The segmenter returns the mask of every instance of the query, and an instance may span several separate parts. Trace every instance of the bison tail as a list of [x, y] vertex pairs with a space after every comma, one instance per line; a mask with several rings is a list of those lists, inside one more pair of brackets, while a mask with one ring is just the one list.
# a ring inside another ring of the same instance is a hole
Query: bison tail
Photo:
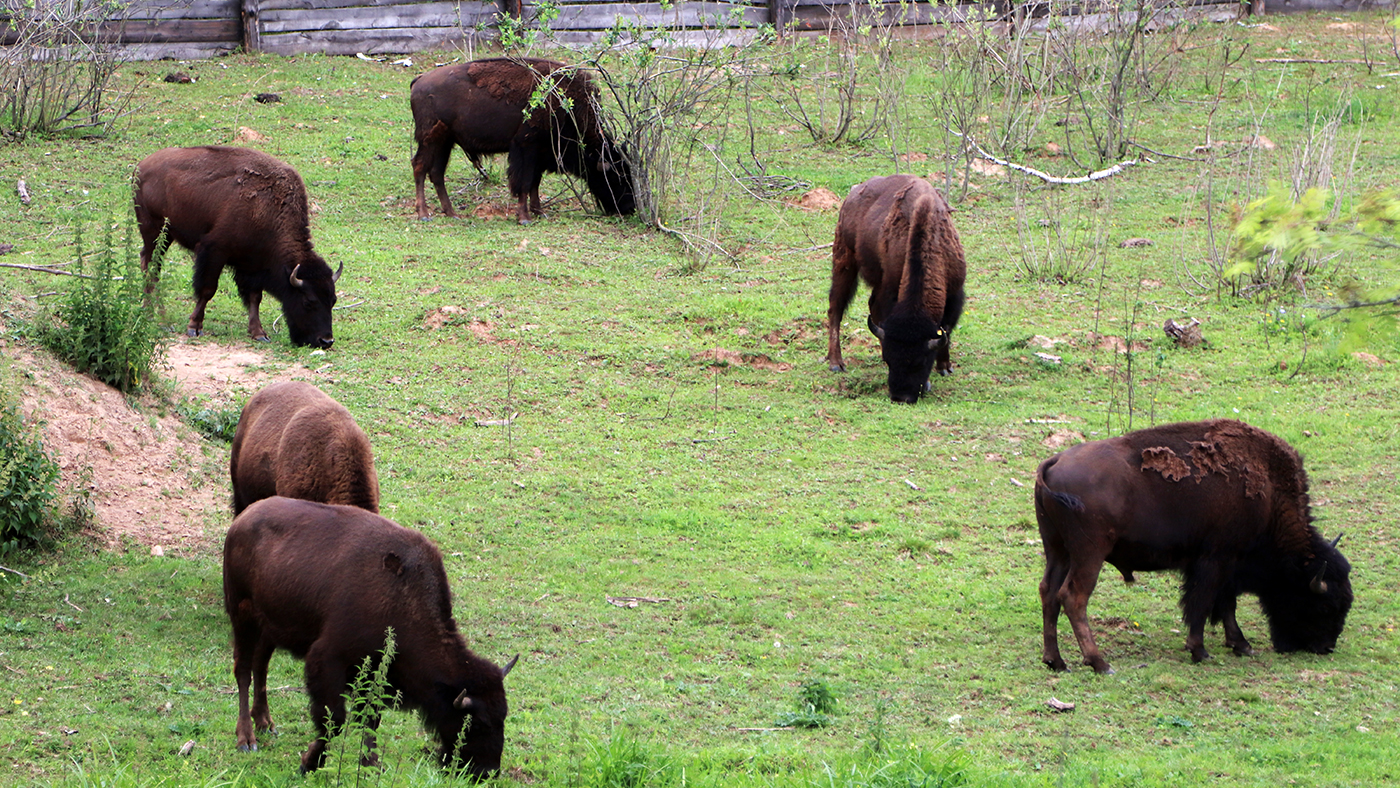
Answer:
[[1072, 494], [1050, 490], [1042, 485], [1038, 488], [1038, 492], [1059, 504], [1062, 507], [1070, 511], [1078, 513], [1085, 511], [1085, 506], [1081, 498]]

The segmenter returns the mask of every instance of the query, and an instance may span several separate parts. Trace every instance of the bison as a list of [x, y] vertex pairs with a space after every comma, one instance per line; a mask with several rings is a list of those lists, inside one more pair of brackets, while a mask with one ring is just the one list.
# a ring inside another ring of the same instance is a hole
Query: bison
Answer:
[[[237, 742], [239, 750], [257, 750], [256, 730], [272, 729], [266, 692], [267, 669], [273, 651], [280, 648], [305, 661], [305, 682], [316, 736], [300, 760], [302, 774], [322, 766], [328, 739], [346, 722], [345, 693], [367, 660], [383, 652], [388, 628], [394, 630], [395, 650], [386, 674], [390, 690], [398, 692], [400, 705], [415, 710], [439, 744], [438, 759], [444, 767], [460, 765], [479, 778], [500, 769], [507, 704], [503, 681], [516, 659], [501, 667], [469, 651], [452, 615], [449, 587], [440, 551], [423, 535], [359, 508], [274, 497], [250, 505], [230, 526], [224, 546], [223, 582], [225, 609], [232, 624], [235, 677], [239, 695]], [[372, 732], [364, 762], [375, 763]], [[366, 726], [373, 732], [380, 720], [371, 717]], [[255, 692], [249, 708], [249, 681]]]
[[605, 214], [634, 214], [635, 201], [630, 167], [620, 147], [609, 136], [599, 115], [597, 90], [587, 73], [553, 60], [537, 58], [490, 58], [435, 68], [411, 82], [410, 99], [418, 148], [412, 159], [419, 219], [429, 218], [424, 182], [430, 176], [445, 215], [456, 217], [444, 184], [444, 175], [454, 145], [458, 145], [479, 168], [482, 154], [508, 153], [508, 187], [517, 201], [517, 218], [523, 225], [542, 210], [539, 188], [543, 172], [564, 172], [583, 178]]
[[[254, 340], [269, 341], [260, 321], [259, 308], [264, 291], [280, 301], [292, 344], [328, 348], [332, 346], [332, 310], [336, 301], [335, 287], [344, 265], [333, 272], [311, 244], [307, 195], [299, 174], [287, 164], [256, 150], [219, 146], [162, 149], [146, 157], [137, 166], [134, 201], [136, 215], [143, 242], [140, 258], [142, 270], [147, 271], [158, 243], [163, 252], [172, 240], [195, 252], [193, 283], [195, 306], [186, 329], [190, 337], [202, 335], [205, 307], [216, 291], [223, 268], [232, 267], [234, 280], [249, 317], [248, 333]], [[148, 295], [160, 270], [147, 280]]]
[[1047, 565], [1040, 586], [1043, 617], [1044, 663], [1054, 671], [1066, 670], [1057, 642], [1057, 619], [1063, 606], [1086, 663], [1100, 673], [1112, 672], [1095, 643], [1085, 610], [1104, 562], [1114, 565], [1130, 583], [1135, 571], [1181, 570], [1184, 579], [1180, 607], [1188, 630], [1186, 645], [1196, 663], [1208, 658], [1203, 635], [1206, 619], [1224, 624], [1225, 642], [1238, 656], [1254, 653], [1235, 619], [1236, 598], [1243, 592], [1256, 595], [1268, 620], [1274, 649], [1280, 653], [1305, 649], [1323, 655], [1334, 649], [1353, 599], [1347, 559], [1312, 526], [1307, 481], [1298, 452], [1277, 436], [1232, 419], [1166, 425], [1072, 447], [1042, 462], [1037, 472], [1033, 498]]
[[243, 408], [233, 440], [230, 464], [233, 509], [235, 516], [256, 501], [276, 495], [326, 503], [356, 506], [378, 514], [379, 487], [369, 440], [347, 409], [312, 385], [299, 382], [281, 382], [266, 387], [253, 396]]
[[923, 179], [908, 174], [873, 178], [854, 187], [841, 209], [835, 234], [828, 316], [829, 343], [827, 361], [834, 372], [846, 371], [840, 345], [840, 324], [861, 278], [871, 287], [868, 326], [880, 341], [883, 359], [888, 367], [889, 395], [893, 402], [915, 403], [929, 387], [930, 372], [936, 367], [940, 374], [951, 374], [950, 336], [963, 311], [966, 267], [961, 243], [950, 218], [950, 210], [942, 194]]

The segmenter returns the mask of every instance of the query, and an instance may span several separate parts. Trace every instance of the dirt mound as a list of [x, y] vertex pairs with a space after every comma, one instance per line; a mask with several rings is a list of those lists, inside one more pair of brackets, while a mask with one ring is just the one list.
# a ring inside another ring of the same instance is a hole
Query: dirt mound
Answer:
[[[75, 372], [46, 355], [8, 347], [0, 351], [0, 362], [20, 371], [12, 378], [21, 382], [20, 403], [26, 418], [43, 425], [41, 438], [47, 451], [60, 464], [62, 484], [69, 490], [86, 492], [91, 498], [99, 538], [114, 548], [127, 539], [169, 553], [208, 552], [230, 521], [227, 445], [207, 440], [181, 421], [169, 408], [148, 397], [133, 404], [113, 388]], [[230, 348], [200, 340], [171, 345], [164, 375], [174, 378], [182, 395], [208, 398], [218, 407], [238, 407], [248, 394], [273, 381], [311, 376], [303, 367], [268, 372], [265, 360], [254, 351]]]
[[788, 203], [790, 206], [809, 211], [824, 211], [839, 208], [841, 202], [838, 196], [830, 190], [823, 187], [819, 187], [805, 193], [799, 198]]

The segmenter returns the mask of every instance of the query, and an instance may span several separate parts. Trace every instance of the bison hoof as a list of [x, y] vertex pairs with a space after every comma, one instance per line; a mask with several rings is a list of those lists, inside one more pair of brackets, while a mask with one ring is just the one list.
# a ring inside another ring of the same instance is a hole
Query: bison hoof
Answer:
[[829, 369], [831, 372], [844, 373], [846, 370], [844, 364], [838, 363], [833, 363], [829, 365]]
[[1198, 650], [1192, 650], [1191, 655], [1193, 663], [1200, 663], [1211, 659], [1210, 655], [1203, 649]]
[[941, 368], [937, 370], [937, 371], [940, 376], [949, 376], [953, 374], [953, 370], [950, 368]]
[[240, 744], [237, 749], [241, 752], [256, 752], [258, 748], [255, 742], [254, 744]]
[[1051, 660], [1044, 660], [1044, 664], [1052, 671], [1057, 672], [1068, 672], [1068, 666], [1062, 658], [1057, 657]]
[[188, 328], [186, 333], [188, 337], [193, 338], [201, 336], [203, 332], [201, 329], [192, 328]]
[[265, 335], [255, 336], [253, 338], [254, 340], [260, 342], [271, 342], [270, 336]]
[[1234, 654], [1239, 657], [1251, 657], [1256, 655], [1256, 652], [1247, 644], [1233, 647]]

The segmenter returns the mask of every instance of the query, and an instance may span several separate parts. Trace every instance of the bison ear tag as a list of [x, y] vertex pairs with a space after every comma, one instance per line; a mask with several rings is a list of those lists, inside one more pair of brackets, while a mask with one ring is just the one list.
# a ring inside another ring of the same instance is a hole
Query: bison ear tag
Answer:
[[383, 565], [386, 570], [396, 575], [402, 575], [403, 569], [403, 564], [402, 559], [396, 554], [391, 552], [386, 554], [383, 559]]

